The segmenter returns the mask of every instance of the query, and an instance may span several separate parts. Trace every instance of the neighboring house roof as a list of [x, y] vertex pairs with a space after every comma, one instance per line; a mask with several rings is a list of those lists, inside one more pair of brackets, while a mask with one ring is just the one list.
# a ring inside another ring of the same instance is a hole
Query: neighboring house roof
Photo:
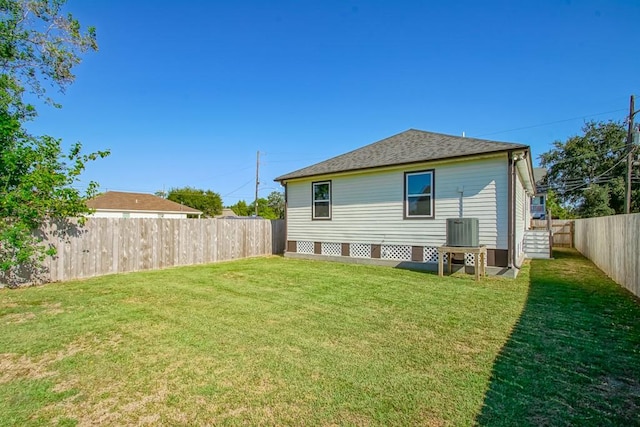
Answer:
[[215, 216], [218, 217], [238, 217], [238, 215], [230, 208], [223, 208], [222, 211], [221, 215]]
[[533, 175], [537, 190], [538, 193], [544, 193], [548, 190], [547, 175], [548, 172], [546, 168], [533, 168]]
[[482, 139], [462, 137], [410, 129], [406, 131], [347, 153], [275, 178], [275, 181], [280, 181], [326, 174], [397, 165], [499, 152], [517, 149], [528, 149], [527, 145], [486, 140]]
[[92, 209], [99, 210], [122, 211], [147, 211], [172, 213], [203, 214], [199, 210], [159, 197], [150, 194], [108, 191], [87, 201], [87, 206]]
[[534, 179], [536, 183], [542, 183], [542, 180], [546, 177], [547, 173], [547, 169], [545, 168], [533, 168], [533, 173]]

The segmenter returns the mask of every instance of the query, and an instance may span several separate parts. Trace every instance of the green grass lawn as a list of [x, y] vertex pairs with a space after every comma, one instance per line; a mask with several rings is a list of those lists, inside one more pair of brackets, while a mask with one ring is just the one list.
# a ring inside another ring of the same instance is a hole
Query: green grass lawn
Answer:
[[573, 251], [561, 251], [555, 260], [532, 261], [515, 280], [487, 278], [478, 283], [467, 275], [439, 278], [433, 274], [387, 268], [278, 258], [260, 258], [210, 265], [113, 276], [14, 290], [0, 290], [0, 425], [430, 425], [637, 425], [640, 408], [640, 303]]

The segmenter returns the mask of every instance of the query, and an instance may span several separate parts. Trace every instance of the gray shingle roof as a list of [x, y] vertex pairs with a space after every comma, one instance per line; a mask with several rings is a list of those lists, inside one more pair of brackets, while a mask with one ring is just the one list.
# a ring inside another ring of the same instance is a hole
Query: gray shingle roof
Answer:
[[534, 179], [536, 183], [541, 183], [546, 176], [547, 174], [547, 170], [548, 169], [539, 167], [537, 168], [533, 168], [533, 173]]
[[388, 166], [406, 164], [451, 158], [485, 154], [529, 147], [526, 145], [462, 137], [410, 129], [401, 133], [352, 151], [327, 160], [289, 173], [275, 178], [275, 181], [282, 181], [296, 178]]

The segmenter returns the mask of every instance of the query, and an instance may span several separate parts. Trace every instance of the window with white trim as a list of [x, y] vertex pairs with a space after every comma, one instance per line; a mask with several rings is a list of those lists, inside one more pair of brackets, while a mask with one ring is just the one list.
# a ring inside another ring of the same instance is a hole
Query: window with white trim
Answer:
[[312, 219], [331, 219], [331, 181], [323, 181], [321, 182], [316, 182], [312, 183]]
[[427, 170], [429, 171], [409, 172], [405, 173], [405, 210], [404, 214], [405, 218], [434, 218], [434, 170]]

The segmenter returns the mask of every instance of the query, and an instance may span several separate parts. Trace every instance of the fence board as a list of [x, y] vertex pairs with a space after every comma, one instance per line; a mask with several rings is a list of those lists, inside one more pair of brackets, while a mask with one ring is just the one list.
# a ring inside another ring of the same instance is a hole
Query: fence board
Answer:
[[[572, 220], [567, 220], [553, 219], [551, 223], [553, 239], [553, 247], [573, 247], [574, 221]], [[531, 225], [533, 229], [547, 229], [548, 225], [547, 220], [532, 220]]]
[[46, 259], [44, 263], [44, 272], [24, 279], [29, 283], [59, 281], [116, 273], [164, 268], [173, 266], [198, 264], [223, 261], [245, 257], [271, 255], [284, 252], [284, 220], [240, 219], [181, 219], [151, 218], [89, 218], [84, 227], [61, 230], [58, 224], [51, 224], [43, 228], [44, 244], [56, 246], [57, 255]]
[[612, 279], [636, 295], [640, 296], [640, 249], [640, 214], [629, 214], [595, 218], [581, 219], [575, 220], [575, 248], [593, 262]]

